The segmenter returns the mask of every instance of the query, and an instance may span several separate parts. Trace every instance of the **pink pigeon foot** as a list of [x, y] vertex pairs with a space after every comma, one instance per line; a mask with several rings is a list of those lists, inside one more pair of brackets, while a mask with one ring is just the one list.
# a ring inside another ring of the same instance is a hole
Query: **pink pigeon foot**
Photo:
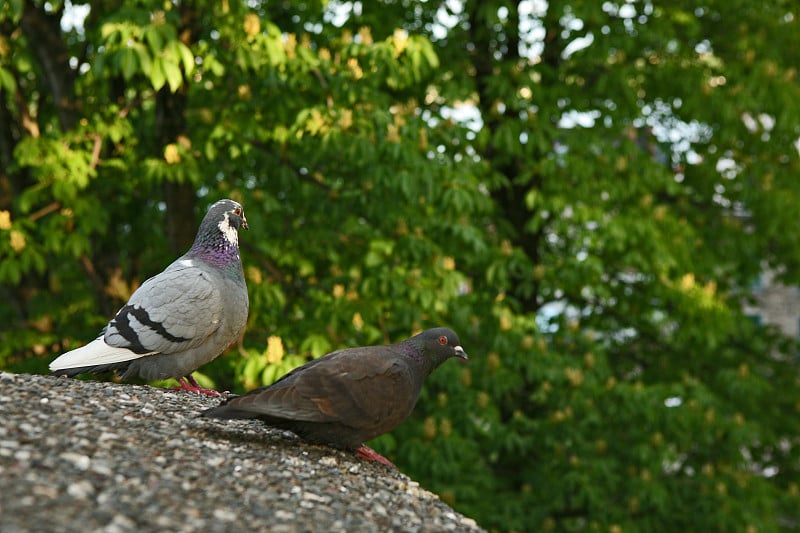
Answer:
[[191, 374], [185, 377], [174, 378], [179, 382], [180, 386], [171, 387], [172, 390], [183, 390], [200, 394], [203, 394], [211, 396], [220, 397], [224, 395], [216, 390], [206, 389], [201, 387]]
[[375, 451], [365, 445], [362, 445], [355, 450], [355, 455], [362, 458], [373, 461], [376, 461], [395, 469], [397, 468], [393, 463]]

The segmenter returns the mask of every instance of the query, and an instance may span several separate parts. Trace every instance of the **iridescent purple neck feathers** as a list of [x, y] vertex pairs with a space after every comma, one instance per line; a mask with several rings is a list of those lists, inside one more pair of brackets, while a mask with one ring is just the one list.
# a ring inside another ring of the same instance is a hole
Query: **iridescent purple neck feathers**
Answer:
[[238, 243], [229, 241], [222, 233], [215, 229], [218, 235], [208, 235], [203, 238], [199, 235], [192, 247], [187, 253], [187, 256], [196, 257], [210, 264], [223, 268], [230, 265], [240, 265], [241, 261], [239, 251]]

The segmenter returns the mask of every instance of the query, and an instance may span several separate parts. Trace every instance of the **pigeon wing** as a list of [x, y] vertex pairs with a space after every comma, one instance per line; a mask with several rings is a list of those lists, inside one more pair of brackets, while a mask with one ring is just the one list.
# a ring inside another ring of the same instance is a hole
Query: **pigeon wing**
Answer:
[[199, 345], [219, 328], [222, 305], [220, 291], [206, 265], [195, 260], [180, 259], [160, 274], [147, 280], [132, 296], [128, 302], [109, 323], [105, 331], [104, 340], [110, 346], [128, 349], [138, 354], [173, 353], [189, 349]]
[[405, 419], [415, 404], [416, 397], [410, 368], [403, 357], [388, 357], [382, 353], [376, 353], [374, 347], [341, 350], [311, 362], [293, 371], [271, 386], [231, 400], [225, 405], [239, 411], [246, 411], [288, 420], [312, 422], [336, 422], [355, 428], [373, 427], [391, 423], [395, 425]]

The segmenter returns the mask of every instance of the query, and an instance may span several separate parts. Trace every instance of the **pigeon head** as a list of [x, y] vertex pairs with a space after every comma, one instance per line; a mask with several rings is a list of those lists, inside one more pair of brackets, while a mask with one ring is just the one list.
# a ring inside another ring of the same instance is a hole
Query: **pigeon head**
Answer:
[[238, 245], [238, 232], [240, 228], [249, 229], [242, 205], [230, 199], [224, 199], [216, 202], [211, 206], [202, 221], [190, 253], [201, 256], [215, 263], [232, 259], [239, 260]]
[[238, 242], [238, 230], [242, 228], [249, 230], [243, 208], [239, 203], [229, 199], [225, 199], [215, 202], [209, 209], [204, 221], [209, 220], [217, 225], [220, 230], [226, 237], [230, 236], [229, 240]]
[[413, 343], [423, 355], [427, 364], [431, 371], [448, 359], [452, 357], [457, 357], [463, 360], [467, 360], [468, 356], [462, 347], [458, 336], [452, 329], [442, 327], [425, 330], [407, 341]]
[[212, 232], [217, 229], [221, 232], [228, 242], [238, 245], [238, 231], [240, 228], [249, 229], [242, 205], [230, 199], [224, 199], [216, 202], [210, 207], [201, 224], [201, 233], [203, 228]]

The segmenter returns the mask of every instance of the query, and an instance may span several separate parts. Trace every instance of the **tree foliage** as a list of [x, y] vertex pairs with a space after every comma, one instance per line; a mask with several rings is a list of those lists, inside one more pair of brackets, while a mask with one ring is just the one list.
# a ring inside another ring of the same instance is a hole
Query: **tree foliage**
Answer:
[[472, 362], [444, 365], [429, 379], [412, 421], [372, 443], [413, 476], [489, 529], [539, 531], [771, 531], [798, 527], [800, 398], [795, 340], [748, 319], [741, 310], [756, 276], [767, 267], [790, 285], [800, 282], [800, 233], [793, 230], [800, 192], [798, 146], [800, 135], [800, 32], [791, 1], [617, 2], [570, 1], [238, 2], [78, 2], [9, 0], [0, 7], [0, 283], [0, 368], [41, 373], [56, 354], [91, 339], [140, 282], [160, 270], [189, 245], [204, 207], [222, 196], [243, 201], [252, 230], [241, 238], [251, 304], [248, 331], [238, 347], [201, 370], [205, 384], [242, 391], [268, 383], [299, 363], [339, 347], [396, 341], [423, 327], [448, 324], [459, 331]]

